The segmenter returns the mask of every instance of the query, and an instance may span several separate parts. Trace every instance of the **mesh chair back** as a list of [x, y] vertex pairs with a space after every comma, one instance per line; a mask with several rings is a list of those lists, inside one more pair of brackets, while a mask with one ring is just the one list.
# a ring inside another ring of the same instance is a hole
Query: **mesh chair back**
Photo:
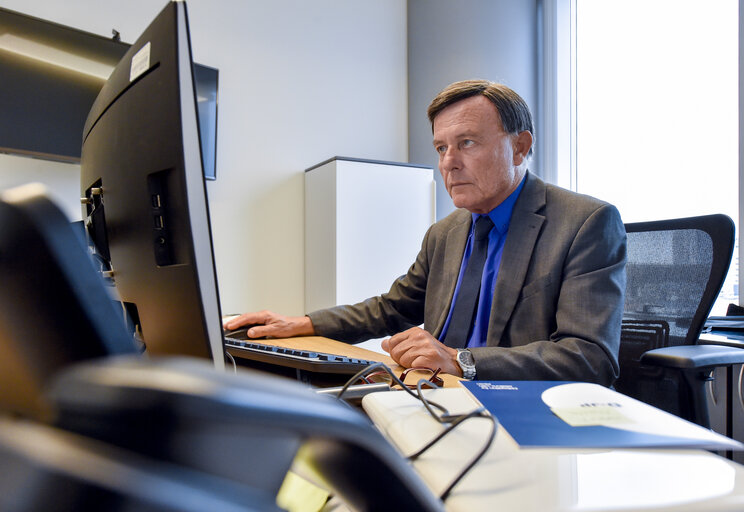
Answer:
[[626, 224], [628, 254], [626, 295], [619, 357], [620, 363], [620, 377], [615, 385], [617, 390], [678, 415], [685, 415], [689, 399], [677, 376], [660, 368], [641, 365], [639, 361], [641, 355], [648, 350], [669, 346], [695, 344], [721, 288], [731, 260], [734, 242], [734, 226], [732, 220], [723, 214], [687, 218]]

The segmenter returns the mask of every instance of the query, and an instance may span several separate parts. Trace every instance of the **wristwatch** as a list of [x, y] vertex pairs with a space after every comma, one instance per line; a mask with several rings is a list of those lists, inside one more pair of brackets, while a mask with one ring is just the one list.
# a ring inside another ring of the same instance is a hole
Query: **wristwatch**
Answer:
[[471, 351], [467, 349], [457, 349], [457, 356], [456, 360], [462, 370], [463, 374], [463, 378], [467, 380], [471, 380], [475, 379], [476, 373], [476, 369], [473, 355]]

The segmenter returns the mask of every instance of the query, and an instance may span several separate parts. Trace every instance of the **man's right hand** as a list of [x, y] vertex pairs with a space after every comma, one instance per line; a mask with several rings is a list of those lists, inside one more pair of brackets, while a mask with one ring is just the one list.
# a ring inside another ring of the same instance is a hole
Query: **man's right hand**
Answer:
[[254, 325], [247, 330], [248, 337], [253, 338], [269, 337], [282, 338], [296, 336], [310, 336], [315, 334], [314, 328], [309, 317], [305, 316], [299, 317], [291, 317], [280, 315], [270, 311], [260, 311], [262, 312], [245, 313], [238, 316], [229, 318], [223, 322], [223, 328], [227, 331], [231, 331], [242, 327]]

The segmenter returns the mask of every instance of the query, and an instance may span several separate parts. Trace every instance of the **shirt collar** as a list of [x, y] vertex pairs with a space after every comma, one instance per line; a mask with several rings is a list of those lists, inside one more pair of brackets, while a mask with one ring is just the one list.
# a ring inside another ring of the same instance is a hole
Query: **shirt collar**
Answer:
[[[526, 172], [525, 175], [516, 189], [501, 203], [487, 214], [489, 216], [498, 232], [502, 235], [506, 232], [509, 226], [514, 206], [519, 195], [524, 186], [526, 179]], [[472, 225], [474, 225], [477, 219], [481, 215], [472, 213]]]

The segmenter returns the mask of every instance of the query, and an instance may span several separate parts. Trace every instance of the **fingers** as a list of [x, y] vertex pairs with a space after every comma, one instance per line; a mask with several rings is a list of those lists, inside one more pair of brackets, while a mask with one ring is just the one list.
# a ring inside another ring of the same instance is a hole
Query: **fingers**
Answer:
[[296, 336], [307, 336], [315, 334], [314, 328], [309, 317], [289, 317], [277, 314], [270, 311], [263, 311], [252, 313], [245, 313], [236, 317], [230, 318], [223, 323], [223, 327], [227, 330], [233, 330], [241, 327], [250, 326], [247, 332], [249, 338], [273, 337], [278, 338]]
[[390, 339], [388, 338], [389, 339], [384, 339], [381, 343], [381, 348], [385, 351], [389, 353], [390, 351]]
[[417, 327], [399, 333], [384, 341], [383, 342], [383, 349], [387, 350], [395, 361], [402, 366], [407, 367], [412, 367], [416, 366], [425, 367], [430, 367], [429, 361], [437, 352], [435, 344], [439, 343], [433, 336], [423, 329]]
[[269, 325], [258, 326], [254, 326], [247, 330], [247, 334], [249, 338], [277, 337], [282, 337], [282, 335], [277, 331], [281, 331], [275, 326]]
[[408, 334], [409, 330], [399, 333], [387, 339], [383, 340], [381, 347], [386, 351], [392, 354], [392, 350], [396, 348], [400, 344], [408, 339]]
[[227, 330], [233, 330], [247, 325], [260, 324], [266, 324], [270, 322], [272, 318], [276, 316], [275, 314], [269, 311], [262, 311], [260, 312], [251, 312], [228, 318], [223, 323], [223, 328]]
[[390, 353], [393, 360], [402, 366], [428, 368], [433, 370], [440, 369], [445, 373], [457, 374], [458, 367], [455, 360], [457, 351], [444, 345], [426, 331], [417, 327], [397, 334], [382, 342], [382, 348]]

